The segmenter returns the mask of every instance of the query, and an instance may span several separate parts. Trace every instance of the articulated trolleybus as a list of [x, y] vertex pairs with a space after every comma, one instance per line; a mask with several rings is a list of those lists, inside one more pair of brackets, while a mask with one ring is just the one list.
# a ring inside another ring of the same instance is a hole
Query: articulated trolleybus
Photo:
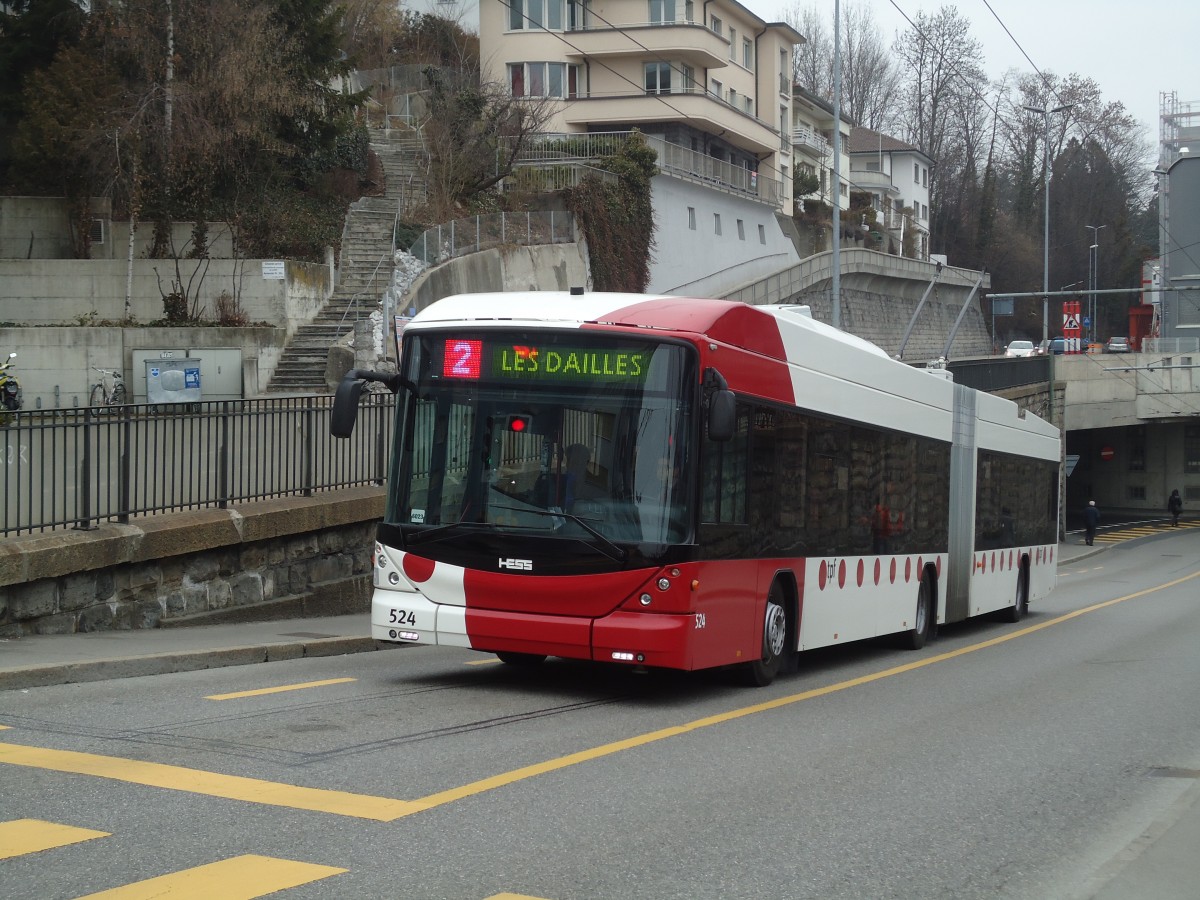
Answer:
[[1058, 430], [1007, 401], [891, 359], [880, 348], [811, 319], [804, 308], [672, 297], [574, 291], [457, 295], [432, 304], [406, 324], [398, 373], [351, 371], [337, 390], [332, 431], [350, 434], [365, 381], [382, 381], [398, 395], [385, 518], [378, 527], [373, 569], [372, 635], [384, 642], [449, 645], [493, 653], [508, 664], [533, 664], [551, 656], [685, 670], [735, 666], [751, 684], [767, 684], [802, 651], [889, 634], [916, 650], [938, 625], [992, 612], [1014, 622], [1055, 584], [1060, 450]]

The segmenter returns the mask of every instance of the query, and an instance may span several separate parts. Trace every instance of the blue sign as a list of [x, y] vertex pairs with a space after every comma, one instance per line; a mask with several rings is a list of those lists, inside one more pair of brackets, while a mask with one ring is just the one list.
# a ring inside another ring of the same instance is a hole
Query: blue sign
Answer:
[[184, 370], [185, 382], [185, 389], [198, 389], [200, 386], [200, 370], [197, 366], [196, 368], [188, 368]]
[[1082, 320], [1082, 324], [1084, 328], [1090, 328], [1091, 324], [1090, 317], [1085, 316]]

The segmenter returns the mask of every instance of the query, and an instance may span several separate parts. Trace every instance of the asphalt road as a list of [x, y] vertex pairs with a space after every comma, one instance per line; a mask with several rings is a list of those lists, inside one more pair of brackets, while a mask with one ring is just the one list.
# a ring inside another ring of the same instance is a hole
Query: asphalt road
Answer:
[[113, 889], [112, 899], [152, 895], [170, 884], [144, 880], [184, 878], [213, 897], [258, 896], [275, 889], [281, 898], [488, 898], [513, 894], [555, 900], [635, 898], [1043, 898], [1194, 897], [1195, 878], [1187, 875], [1147, 893], [1112, 894], [1149, 836], [1164, 831], [1200, 779], [1200, 613], [1200, 528], [1119, 545], [1061, 569], [1058, 589], [1019, 626], [983, 621], [948, 627], [921, 652], [905, 652], [877, 642], [807, 655], [800, 672], [759, 690], [733, 687], [724, 674], [635, 676], [627, 671], [556, 661], [534, 670], [516, 670], [464, 650], [421, 648], [2, 692], [0, 707], [0, 846], [19, 850], [0, 862], [4, 897], [53, 900]]

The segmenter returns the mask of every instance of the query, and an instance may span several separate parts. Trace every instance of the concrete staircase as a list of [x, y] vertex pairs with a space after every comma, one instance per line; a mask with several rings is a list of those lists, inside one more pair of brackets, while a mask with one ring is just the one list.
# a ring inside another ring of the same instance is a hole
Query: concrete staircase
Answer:
[[344, 227], [337, 284], [329, 300], [310, 323], [299, 327], [288, 343], [270, 379], [267, 392], [299, 394], [330, 393], [325, 378], [329, 347], [353, 332], [355, 320], [368, 317], [376, 309], [391, 281], [393, 270], [393, 237], [396, 216], [425, 202], [424, 152], [419, 133], [413, 130], [371, 129], [371, 146], [381, 160], [385, 175], [385, 193], [383, 197], [363, 197], [351, 204]]

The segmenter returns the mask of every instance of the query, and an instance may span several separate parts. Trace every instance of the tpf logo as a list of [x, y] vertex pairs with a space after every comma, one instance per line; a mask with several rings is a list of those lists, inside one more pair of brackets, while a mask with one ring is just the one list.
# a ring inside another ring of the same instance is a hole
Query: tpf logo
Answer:
[[533, 567], [532, 560], [528, 559], [506, 558], [499, 558], [498, 564], [500, 569], [505, 569], [531, 571]]

